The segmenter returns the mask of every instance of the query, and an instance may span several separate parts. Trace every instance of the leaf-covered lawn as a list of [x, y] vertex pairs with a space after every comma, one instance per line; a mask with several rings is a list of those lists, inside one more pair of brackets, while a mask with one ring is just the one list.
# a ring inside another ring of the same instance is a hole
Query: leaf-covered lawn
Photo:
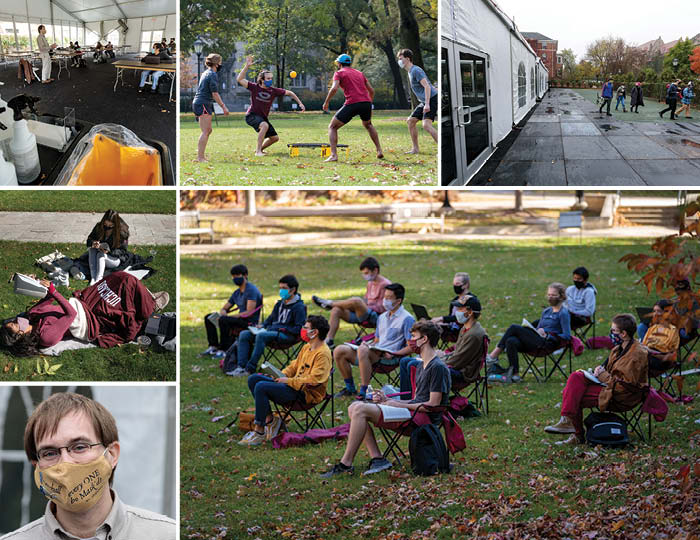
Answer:
[[[109, 349], [96, 348], [63, 352], [60, 357], [44, 357], [16, 358], [0, 350], [0, 381], [176, 381], [176, 355], [170, 352], [156, 353], [150, 350], [140, 355], [137, 345], [124, 345]], [[0, 319], [9, 318], [26, 309], [35, 299], [13, 293], [13, 285], [6, 280], [15, 272], [32, 273], [42, 277], [46, 276], [41, 269], [33, 265], [34, 260], [57, 249], [69, 257], [78, 258], [85, 250], [85, 244], [24, 243], [0, 240], [0, 251], [3, 255], [0, 264]], [[157, 245], [154, 261], [149, 265], [158, 271], [144, 282], [152, 292], [164, 290], [169, 293], [171, 300], [166, 311], [177, 311], [176, 281], [176, 247], [172, 245]], [[70, 279], [70, 286], [56, 288], [68, 299], [74, 291], [86, 288], [89, 282]], [[130, 250], [144, 257], [149, 257], [154, 246], [142, 245], [131, 245]]]
[[[655, 426], [651, 445], [638, 442], [624, 451], [608, 451], [581, 446], [563, 449], [552, 444], [558, 438], [544, 433], [543, 428], [557, 419], [564, 380], [560, 377], [538, 385], [529, 375], [522, 384], [489, 387], [490, 416], [460, 421], [468, 448], [453, 458], [454, 473], [426, 479], [413, 477], [407, 469], [396, 469], [367, 478], [360, 476], [369, 459], [363, 447], [355, 459], [356, 475], [323, 481], [317, 476], [341, 458], [345, 442], [334, 442], [274, 451], [269, 444], [251, 449], [237, 445], [243, 434], [236, 428], [221, 432], [240, 410], [254, 405], [244, 379], [223, 376], [216, 361], [196, 355], [207, 347], [202, 316], [219, 308], [233, 291], [228, 268], [239, 261], [248, 265], [251, 279], [265, 295], [265, 313], [271, 312], [279, 276], [294, 272], [310, 314], [324, 313], [309, 301], [312, 294], [334, 298], [363, 294], [365, 288], [357, 267], [364, 256], [377, 256], [383, 274], [407, 287], [407, 303], [423, 303], [431, 314], [443, 314], [452, 295], [451, 279], [455, 271], [468, 271], [484, 309], [481, 322], [495, 341], [510, 323], [540, 315], [547, 284], [555, 280], [569, 284], [573, 267], [586, 265], [598, 290], [597, 334], [607, 334], [611, 316], [653, 303], [619, 259], [624, 253], [648, 251], [649, 242], [599, 239], [579, 245], [577, 240], [543, 241], [385, 242], [365, 246], [303, 247], [269, 250], [242, 250], [203, 256], [185, 256], [181, 262], [181, 530], [183, 538], [394, 538], [612, 538], [688, 538], [691, 532], [697, 535], [700, 475], [697, 459], [700, 435], [697, 376], [685, 379], [685, 392], [697, 395], [689, 405], [671, 405], [666, 421]], [[574, 359], [574, 369], [601, 363], [604, 351], [588, 351]], [[337, 422], [346, 423], [348, 401], [336, 401]], [[350, 325], [342, 325], [336, 343], [353, 336]], [[678, 473], [685, 464], [690, 466], [685, 477]], [[343, 383], [335, 378], [336, 391]]]
[[303, 113], [274, 113], [269, 117], [281, 140], [266, 150], [267, 157], [254, 156], [257, 133], [245, 123], [244, 114], [235, 112], [228, 117], [219, 117], [207, 144], [208, 163], [195, 163], [200, 129], [192, 114], [183, 114], [180, 118], [181, 156], [180, 179], [183, 186], [213, 185], [292, 186], [336, 185], [357, 186], [407, 185], [418, 186], [437, 186], [437, 145], [429, 134], [419, 128], [420, 155], [404, 155], [411, 146], [410, 138], [405, 120], [410, 111], [373, 111], [373, 122], [378, 132], [385, 158], [377, 160], [375, 148], [358, 116], [339, 130], [339, 144], [350, 145], [349, 156], [340, 148], [338, 163], [325, 163], [319, 148], [301, 148], [299, 156], [290, 158], [287, 143], [328, 143], [328, 125], [332, 117], [315, 112]]

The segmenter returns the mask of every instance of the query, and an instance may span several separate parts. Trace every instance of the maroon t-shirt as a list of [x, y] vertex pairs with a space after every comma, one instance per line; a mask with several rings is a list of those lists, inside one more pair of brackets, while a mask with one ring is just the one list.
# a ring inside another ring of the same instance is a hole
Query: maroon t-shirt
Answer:
[[365, 84], [366, 78], [362, 72], [352, 68], [344, 67], [334, 73], [333, 80], [338, 80], [345, 96], [345, 100], [344, 105], [362, 102], [371, 102], [368, 90]]
[[249, 82], [247, 88], [251, 94], [251, 104], [247, 110], [247, 114], [256, 114], [261, 116], [267, 118], [274, 99], [285, 94], [286, 90], [281, 88], [261, 86], [255, 83]]

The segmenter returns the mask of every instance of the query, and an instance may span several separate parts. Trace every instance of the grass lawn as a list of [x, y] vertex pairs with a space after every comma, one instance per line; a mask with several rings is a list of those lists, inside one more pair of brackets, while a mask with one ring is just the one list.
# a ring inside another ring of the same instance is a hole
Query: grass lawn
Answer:
[[[625, 101], [627, 112], [623, 112], [621, 103], [617, 111], [615, 109], [617, 98], [615, 94], [611, 103], [611, 114], [618, 120], [637, 122], [671, 122], [670, 117], [670, 112], [666, 112], [663, 119], [659, 117], [658, 113], [669, 106], [664, 103], [659, 101], [653, 97], [644, 97], [644, 107], [639, 107], [639, 113], [630, 112], [631, 95], [630, 97], [631, 87], [627, 92], [627, 97]], [[600, 95], [600, 89], [572, 89], [594, 104], [596, 103], [597, 96]], [[691, 108], [690, 116], [693, 117], [691, 121], [697, 122], [700, 117], [700, 113], [697, 109]], [[677, 118], [679, 122], [683, 121], [684, 112], [682, 116]], [[681, 106], [680, 101], [677, 110]], [[603, 111], [605, 114], [606, 110], [604, 107]]]
[[111, 208], [123, 213], [175, 214], [176, 208], [176, 197], [172, 189], [164, 190], [152, 189], [148, 190], [53, 190], [49, 192], [42, 190], [4, 190], [0, 196], [0, 211], [55, 212], [84, 212], [88, 211], [101, 213]]
[[[244, 379], [223, 376], [216, 361], [196, 355], [207, 347], [202, 316], [221, 307], [233, 289], [227, 270], [238, 261], [248, 265], [251, 279], [265, 295], [265, 313], [271, 313], [279, 277], [292, 271], [300, 281], [300, 290], [311, 314], [325, 313], [310, 302], [313, 294], [336, 299], [365, 293], [357, 265], [368, 254], [378, 257], [383, 274], [407, 287], [407, 303], [423, 303], [431, 314], [444, 314], [453, 295], [451, 281], [455, 271], [468, 271], [484, 310], [480, 321], [495, 342], [509, 324], [540, 315], [547, 283], [557, 280], [569, 284], [573, 267], [586, 263], [598, 290], [597, 334], [607, 334], [612, 315], [653, 303], [618, 258], [629, 252], [648, 252], [649, 242], [599, 239], [580, 245], [576, 240], [538, 241], [407, 242], [384, 245], [245, 250], [201, 256], [184, 256], [181, 261], [181, 532], [183, 538], [464, 538], [511, 531], [510, 537], [583, 538], [584, 532], [596, 531], [600, 537], [633, 538], [654, 526], [667, 533], [682, 524], [687, 534], [697, 517], [691, 505], [700, 503], [696, 475], [690, 492], [682, 495], [676, 475], [680, 467], [696, 459], [700, 428], [694, 421], [700, 417], [695, 378], [685, 380], [685, 393], [696, 393], [696, 401], [687, 405], [672, 405], [665, 423], [656, 424], [651, 445], [638, 442], [622, 451], [606, 451], [583, 446], [562, 448], [551, 445], [558, 438], [543, 433], [543, 427], [558, 419], [563, 380], [560, 376], [540, 385], [529, 375], [523, 383], [489, 388], [490, 416], [460, 421], [468, 448], [454, 457], [454, 473], [428, 479], [413, 477], [408, 468], [381, 473], [367, 479], [359, 475], [369, 460], [363, 447], [356, 456], [356, 475], [322, 482], [318, 475], [342, 457], [345, 441], [275, 451], [269, 444], [250, 449], [237, 445], [243, 434], [237, 428], [221, 433], [237, 412], [254, 404]], [[574, 368], [598, 365], [608, 351], [588, 351], [574, 359]], [[346, 423], [348, 401], [336, 400], [337, 422]], [[349, 325], [342, 324], [336, 343], [354, 336]], [[343, 381], [336, 375], [335, 390], [340, 390]]]
[[404, 151], [410, 148], [410, 138], [405, 121], [409, 111], [373, 111], [373, 123], [377, 129], [385, 156], [383, 160], [377, 159], [374, 145], [357, 117], [339, 130], [339, 144], [347, 144], [351, 147], [347, 158], [344, 149], [339, 149], [339, 162], [325, 164], [319, 149], [301, 149], [298, 157], [289, 157], [287, 144], [296, 142], [323, 143], [328, 141], [328, 125], [332, 117], [318, 113], [273, 113], [270, 118], [281, 139], [267, 150], [268, 155], [262, 158], [254, 156], [257, 133], [246, 124], [242, 113], [234, 113], [227, 117], [218, 117], [218, 125], [214, 124], [207, 148], [208, 163], [194, 163], [200, 130], [192, 114], [182, 114], [180, 118], [181, 154], [181, 186], [210, 185], [268, 186], [361, 185], [411, 185], [420, 186], [437, 184], [437, 145], [423, 129], [419, 130], [421, 152], [417, 155], [405, 155]]
[[[109, 349], [97, 348], [65, 352], [59, 357], [42, 357], [16, 358], [0, 350], [0, 381], [176, 381], [176, 355], [172, 353], [155, 353], [149, 350], [144, 354], [140, 354], [136, 345], [126, 345]], [[3, 279], [0, 284], [0, 291], [2, 319], [11, 317], [25, 310], [34, 301], [30, 297], [14, 294], [11, 283], [7, 283], [7, 277], [15, 272], [34, 273], [39, 277], [45, 274], [33, 264], [34, 259], [58, 249], [67, 256], [78, 258], [85, 250], [85, 245], [74, 243], [67, 244], [27, 243], [0, 241], [0, 250], [3, 254], [2, 263]], [[172, 301], [165, 310], [177, 311], [176, 298], [176, 250], [174, 245], [155, 245], [157, 252], [151, 266], [158, 271], [144, 282], [152, 292], [167, 290]], [[58, 287], [60, 293], [69, 298], [73, 291], [86, 288], [89, 282], [70, 279], [70, 288]], [[153, 246], [130, 246], [130, 250], [144, 257], [148, 257]], [[62, 364], [54, 375], [44, 375], [44, 359], [51, 365]], [[37, 361], [43, 374], [38, 374]]]

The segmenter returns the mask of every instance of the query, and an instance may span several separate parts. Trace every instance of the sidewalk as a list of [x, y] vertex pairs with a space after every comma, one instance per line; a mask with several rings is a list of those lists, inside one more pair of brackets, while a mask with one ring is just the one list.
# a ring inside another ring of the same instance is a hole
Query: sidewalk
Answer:
[[[669, 121], [668, 116], [655, 122], [623, 121], [599, 113], [599, 108], [572, 89], [552, 89], [546, 95], [501, 160], [488, 182], [488, 186], [696, 186], [700, 185], [700, 122], [692, 120]], [[475, 177], [475, 186], [483, 179]]]
[[[551, 225], [495, 226], [471, 227], [461, 228], [455, 232], [443, 234], [437, 233], [411, 233], [390, 235], [387, 231], [376, 230], [376, 234], [364, 234], [360, 235], [349, 233], [343, 237], [338, 233], [303, 233], [275, 235], [262, 235], [254, 237], [237, 237], [225, 239], [227, 243], [221, 244], [188, 244], [180, 246], [180, 254], [185, 255], [198, 255], [248, 249], [273, 249], [296, 246], [354, 245], [372, 243], [391, 243], [417, 241], [426, 242], [484, 240], [500, 240], [557, 239], [555, 225]], [[582, 230], [583, 243], [587, 238], [654, 238], [677, 233], [677, 228], [649, 226], [635, 226], [600, 229]], [[562, 231], [560, 239], [571, 238], [578, 239], [579, 232]]]
[[[27, 242], [70, 243], [85, 243], [95, 224], [101, 220], [102, 213], [25, 212], [24, 212], [0, 212], [0, 239]], [[176, 216], [171, 214], [119, 214], [129, 226], [130, 234], [129, 243], [135, 245], [174, 245], [176, 241]]]

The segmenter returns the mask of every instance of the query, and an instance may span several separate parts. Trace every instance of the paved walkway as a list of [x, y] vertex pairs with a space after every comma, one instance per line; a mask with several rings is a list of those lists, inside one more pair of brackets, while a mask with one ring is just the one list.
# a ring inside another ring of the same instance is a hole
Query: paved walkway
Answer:
[[[28, 242], [84, 243], [95, 224], [101, 219], [103, 213], [21, 212], [0, 212], [0, 239]], [[176, 241], [176, 216], [163, 214], [120, 214], [130, 228], [130, 245], [174, 245]]]
[[574, 90], [564, 89], [551, 89], [531, 116], [491, 177], [491, 186], [700, 186], [700, 122], [693, 120], [646, 122], [621, 121], [599, 113], [597, 107]]

